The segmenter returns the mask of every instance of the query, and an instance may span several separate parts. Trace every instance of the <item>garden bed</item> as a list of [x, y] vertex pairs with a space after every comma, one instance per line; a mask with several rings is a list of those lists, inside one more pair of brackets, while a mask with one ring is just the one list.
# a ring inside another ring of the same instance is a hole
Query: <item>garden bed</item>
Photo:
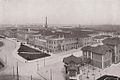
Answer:
[[23, 52], [25, 53], [18, 53], [18, 55], [19, 55], [27, 60], [32, 60], [40, 58], [42, 58], [50, 56], [49, 54], [43, 53], [37, 54], [39, 53], [30, 54], [32, 53], [27, 53]]

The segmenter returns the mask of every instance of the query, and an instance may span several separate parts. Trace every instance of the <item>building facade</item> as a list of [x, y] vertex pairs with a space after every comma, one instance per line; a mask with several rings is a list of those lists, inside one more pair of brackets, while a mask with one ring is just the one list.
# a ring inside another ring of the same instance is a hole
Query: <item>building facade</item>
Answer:
[[92, 60], [90, 64], [96, 67], [104, 69], [105, 68], [109, 66], [111, 66], [112, 62], [112, 52], [110, 48], [108, 46], [104, 45], [100, 45], [96, 47], [87, 46], [82, 48], [83, 53], [83, 57], [88, 58], [90, 58]]
[[112, 38], [108, 38], [104, 40], [103, 39], [103, 43], [110, 47], [112, 51], [112, 62], [115, 63], [119, 63], [120, 61], [120, 38], [116, 37]]
[[64, 36], [55, 38], [52, 37], [48, 39], [47, 40], [47, 49], [51, 51], [49, 52], [56, 52], [67, 51], [73, 49], [77, 49], [78, 47], [78, 43], [77, 38], [66, 38]]

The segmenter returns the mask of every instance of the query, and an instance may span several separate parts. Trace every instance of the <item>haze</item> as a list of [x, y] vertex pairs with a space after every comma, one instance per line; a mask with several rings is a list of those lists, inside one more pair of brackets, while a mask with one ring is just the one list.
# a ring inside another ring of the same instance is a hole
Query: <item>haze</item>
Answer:
[[47, 15], [49, 24], [120, 24], [120, 0], [0, 0], [0, 23], [36, 23], [43, 23], [45, 22], [45, 18]]

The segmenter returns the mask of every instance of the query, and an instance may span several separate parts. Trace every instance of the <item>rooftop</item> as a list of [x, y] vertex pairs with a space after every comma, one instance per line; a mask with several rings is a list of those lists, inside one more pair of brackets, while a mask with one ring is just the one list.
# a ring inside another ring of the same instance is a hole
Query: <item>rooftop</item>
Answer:
[[69, 64], [71, 62], [75, 62], [73, 63], [80, 64], [82, 61], [82, 59], [73, 55], [72, 55], [68, 57], [65, 57], [63, 60], [63, 61], [65, 64]]
[[85, 51], [89, 51], [99, 54], [103, 55], [107, 52], [105, 51], [110, 51], [112, 49], [110, 48], [106, 45], [99, 45], [95, 47], [90, 46], [86, 46], [81, 49], [81, 50]]
[[96, 36], [93, 38], [98, 39], [102, 39], [108, 37], [112, 37], [109, 35], [99, 35], [101, 36]]
[[114, 38], [108, 38], [104, 40], [103, 41], [104, 44], [112, 45], [116, 45], [120, 44], [120, 38], [116, 37]]

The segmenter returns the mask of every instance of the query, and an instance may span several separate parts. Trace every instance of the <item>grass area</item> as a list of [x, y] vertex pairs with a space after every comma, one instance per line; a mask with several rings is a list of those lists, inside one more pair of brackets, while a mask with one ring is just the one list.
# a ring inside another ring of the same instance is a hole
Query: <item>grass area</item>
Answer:
[[4, 45], [3, 42], [0, 41], [0, 47], [2, 47]]
[[35, 59], [42, 58], [50, 56], [49, 54], [43, 53], [39, 54], [35, 54], [23, 53], [18, 53], [18, 54], [27, 60], [34, 60]]
[[19, 55], [27, 60], [32, 60], [40, 58], [42, 58], [50, 56], [50, 55], [35, 49], [34, 49], [22, 44], [20, 48], [18, 50], [18, 55]]
[[25, 45], [21, 44], [21, 46], [18, 50], [18, 52], [40, 52], [40, 51], [29, 47]]

